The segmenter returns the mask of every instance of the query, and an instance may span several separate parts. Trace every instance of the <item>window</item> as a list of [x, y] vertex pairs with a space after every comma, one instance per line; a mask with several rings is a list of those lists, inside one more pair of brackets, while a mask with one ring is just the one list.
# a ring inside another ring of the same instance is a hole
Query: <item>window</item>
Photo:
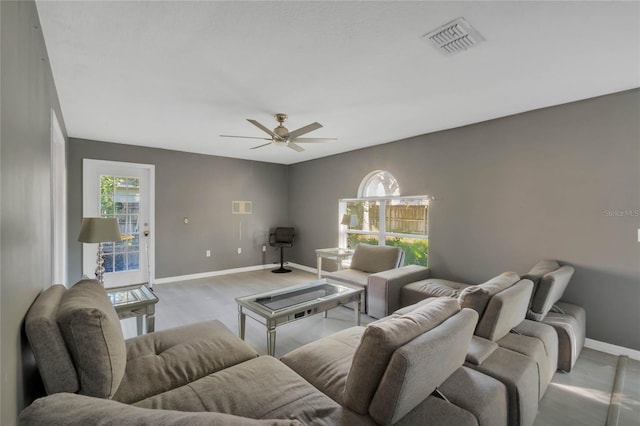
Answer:
[[374, 171], [366, 176], [363, 180], [358, 191], [358, 198], [339, 200], [339, 212], [340, 222], [339, 229], [340, 246], [345, 247], [354, 247], [360, 242], [372, 244], [396, 246], [402, 247], [405, 253], [405, 264], [416, 264], [428, 266], [428, 216], [429, 196], [400, 196], [400, 190], [398, 182], [388, 171]]
[[139, 206], [140, 196], [140, 189], [139, 178], [107, 175], [101, 175], [100, 180], [100, 217], [117, 217], [123, 241], [114, 243], [103, 243], [105, 272], [118, 272], [139, 269], [140, 255]]

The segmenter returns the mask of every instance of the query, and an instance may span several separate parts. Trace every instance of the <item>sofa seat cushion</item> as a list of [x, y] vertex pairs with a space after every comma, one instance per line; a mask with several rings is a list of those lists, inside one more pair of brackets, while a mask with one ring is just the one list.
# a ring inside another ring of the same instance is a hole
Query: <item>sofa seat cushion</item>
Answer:
[[481, 365], [465, 364], [467, 366], [502, 382], [507, 387], [508, 413], [508, 425], [533, 425], [538, 409], [538, 382], [539, 378], [537, 365], [534, 360], [525, 355], [500, 347], [498, 347]]
[[255, 351], [218, 321], [206, 321], [135, 337], [126, 341], [127, 355], [127, 365], [123, 379], [113, 399], [126, 403], [132, 403], [181, 386], [223, 369], [259, 356]]
[[480, 425], [503, 426], [508, 425], [507, 400], [506, 385], [494, 378], [467, 367], [459, 367], [438, 389], [450, 402], [474, 414]]
[[323, 277], [343, 282], [361, 287], [367, 287], [369, 273], [354, 269], [344, 269], [342, 270], [323, 274]]
[[79, 393], [85, 395], [106, 398], [111, 398], [117, 390], [124, 375], [126, 364], [126, 349], [119, 318], [104, 289], [97, 280], [82, 280], [66, 291], [62, 297], [57, 314], [57, 321], [76, 368], [80, 386]]
[[426, 425], [449, 426], [479, 426], [477, 418], [470, 412], [456, 405], [435, 396], [429, 396], [429, 397], [398, 421], [394, 426], [407, 426]]
[[43, 291], [34, 302], [30, 308], [25, 320], [25, 331], [34, 355], [47, 395], [59, 392], [77, 392], [79, 388], [79, 380], [69, 352], [57, 323], [56, 317], [60, 301], [67, 289], [62, 285], [54, 285]]
[[344, 411], [340, 405], [319, 391], [283, 363], [269, 356], [261, 356], [209, 375], [189, 384], [135, 403], [139, 407], [186, 411], [207, 411], [218, 412], [256, 419], [278, 418], [283, 419], [295, 419], [305, 424], [339, 424]]
[[413, 288], [425, 294], [425, 297], [443, 297], [441, 296], [457, 297], [458, 291], [468, 286], [470, 284], [466, 284], [442, 279], [430, 278], [431, 279], [424, 280], [409, 284], [410, 288]]
[[[537, 366], [538, 378], [537, 393], [538, 399], [542, 398], [547, 386], [550, 381], [550, 377], [555, 371], [555, 369], [550, 371], [550, 359], [546, 352], [542, 341], [534, 337], [510, 333], [497, 342], [500, 347], [519, 353], [526, 356], [535, 361]], [[558, 359], [554, 359], [552, 365], [556, 365]]]
[[355, 350], [365, 329], [359, 326], [346, 329], [305, 345], [290, 352], [281, 358], [281, 361], [330, 398], [342, 405], [347, 378]]
[[141, 408], [109, 400], [69, 393], [61, 393], [36, 400], [22, 412], [18, 418], [18, 425], [23, 426], [52, 425], [81, 426], [102, 424], [115, 425], [146, 425], [165, 426], [174, 425], [207, 426], [213, 425], [220, 426], [303, 426], [297, 420], [275, 419], [256, 420], [227, 414], [211, 412], [185, 412], [169, 410], [158, 410]]
[[436, 279], [427, 279], [413, 282], [403, 286], [400, 290], [400, 306], [406, 307], [407, 306], [413, 305], [427, 298], [443, 296], [457, 297], [457, 290], [450, 288], [448, 288], [447, 283], [454, 285], [462, 284], [451, 281]]

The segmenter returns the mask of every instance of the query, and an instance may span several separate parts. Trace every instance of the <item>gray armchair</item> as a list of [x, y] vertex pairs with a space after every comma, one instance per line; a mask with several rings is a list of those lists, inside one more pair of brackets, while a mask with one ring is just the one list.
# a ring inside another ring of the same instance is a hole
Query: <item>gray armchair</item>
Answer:
[[398, 268], [402, 266], [404, 262], [404, 252], [400, 247], [371, 245], [369, 244], [361, 243], [356, 246], [349, 268], [329, 273], [324, 273], [323, 276], [330, 279], [365, 288], [361, 305], [363, 314], [368, 312], [369, 300], [368, 289], [371, 275], [381, 272]]

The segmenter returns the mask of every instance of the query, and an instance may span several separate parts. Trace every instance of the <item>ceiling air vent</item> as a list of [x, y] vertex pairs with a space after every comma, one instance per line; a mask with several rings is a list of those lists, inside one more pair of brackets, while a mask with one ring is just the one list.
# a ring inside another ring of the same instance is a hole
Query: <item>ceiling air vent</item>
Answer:
[[423, 37], [427, 39], [441, 52], [446, 55], [451, 55], [468, 49], [485, 40], [464, 18], [458, 18], [430, 32]]

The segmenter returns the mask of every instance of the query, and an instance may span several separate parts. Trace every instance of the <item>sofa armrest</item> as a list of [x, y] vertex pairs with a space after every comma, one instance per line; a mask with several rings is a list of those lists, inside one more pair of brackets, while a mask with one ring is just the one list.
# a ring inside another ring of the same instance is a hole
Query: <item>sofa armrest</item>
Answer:
[[415, 265], [409, 265], [399, 268], [385, 271], [370, 275], [368, 278], [368, 314], [375, 318], [382, 318], [392, 313], [400, 308], [400, 290], [404, 285], [421, 280], [429, 279], [431, 275], [430, 269], [423, 266]]
[[18, 418], [18, 426], [53, 425], [82, 426], [94, 424], [114, 425], [125, 424], [133, 424], [141, 426], [184, 425], [202, 426], [209, 425], [232, 426], [301, 426], [300, 421], [285, 419], [269, 419], [259, 420], [227, 414], [214, 412], [186, 412], [167, 410], [140, 408], [110, 400], [69, 393], [58, 393], [36, 400], [21, 413]]

